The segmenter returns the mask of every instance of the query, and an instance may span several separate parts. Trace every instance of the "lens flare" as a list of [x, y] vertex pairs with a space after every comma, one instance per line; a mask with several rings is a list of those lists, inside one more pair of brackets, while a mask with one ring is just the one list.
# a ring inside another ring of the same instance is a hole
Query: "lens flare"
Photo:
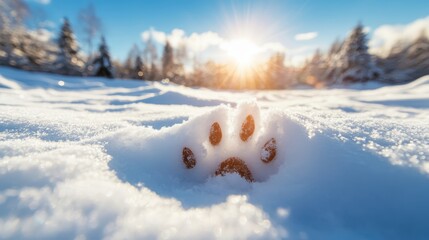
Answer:
[[240, 39], [235, 39], [228, 42], [224, 48], [229, 56], [235, 63], [238, 70], [243, 71], [249, 70], [255, 62], [255, 57], [260, 50], [258, 46], [254, 43], [248, 39], [242, 38]]

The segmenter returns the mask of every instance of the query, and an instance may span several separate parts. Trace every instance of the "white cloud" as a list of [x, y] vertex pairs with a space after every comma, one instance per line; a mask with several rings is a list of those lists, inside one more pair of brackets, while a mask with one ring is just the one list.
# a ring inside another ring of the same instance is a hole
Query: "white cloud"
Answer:
[[[142, 32], [141, 36], [143, 41], [147, 41], [150, 37], [159, 44], [163, 44], [166, 42], [167, 38], [174, 49], [175, 48], [185, 45], [187, 49], [190, 57], [198, 55], [202, 55], [210, 53], [212, 57], [229, 49], [227, 45], [231, 44], [234, 40], [221, 37], [218, 33], [210, 31], [205, 32], [201, 33], [192, 33], [188, 35], [181, 29], [174, 29], [169, 33], [164, 32], [152, 29]], [[258, 45], [257, 53], [261, 55], [267, 54], [275, 52], [286, 52], [286, 47], [282, 43], [278, 42], [269, 42]]]
[[192, 33], [188, 37], [182, 29], [173, 29], [170, 34], [152, 29], [142, 32], [142, 37], [143, 41], [147, 41], [151, 35], [154, 41], [160, 44], [164, 44], [168, 38], [170, 43], [173, 47], [177, 47], [182, 44], [186, 44], [189, 49], [195, 52], [200, 52], [205, 50], [211, 46], [219, 46], [226, 41], [216, 33], [211, 31], [202, 33]]
[[429, 16], [421, 19], [418, 19], [406, 25], [383, 25], [374, 30], [373, 37], [369, 43], [371, 52], [376, 54], [383, 55], [387, 54], [397, 41], [409, 42], [418, 38], [424, 29], [429, 38]]
[[367, 26], [365, 26], [363, 30], [364, 33], [369, 34], [371, 31], [372, 30], [371, 27]]
[[300, 66], [305, 63], [305, 61], [309, 59], [313, 55], [315, 51], [318, 47], [318, 45], [307, 45], [295, 48], [288, 51], [288, 55], [287, 64], [294, 66]]
[[57, 25], [53, 22], [48, 20], [46, 20], [39, 23], [40, 28], [41, 27], [44, 28], [53, 28]]
[[196, 33], [192, 33], [187, 40], [187, 45], [196, 51], [203, 51], [208, 48], [212, 46], [219, 46], [224, 43], [225, 43], [225, 39], [224, 39], [217, 34], [217, 33], [209, 31], [210, 32], [205, 32], [200, 34]]
[[305, 41], [314, 39], [318, 36], [318, 32], [309, 32], [307, 33], [302, 33], [295, 35], [295, 40], [300, 41]]
[[164, 32], [161, 32], [154, 29], [151, 29], [146, 31], [141, 34], [143, 41], [147, 41], [150, 37], [152, 37], [154, 41], [159, 42], [165, 42], [166, 40], [166, 36]]
[[54, 33], [46, 29], [36, 29], [38, 30], [33, 30], [29, 31], [29, 34], [33, 37], [41, 41], [46, 42], [53, 38]]
[[271, 43], [266, 43], [262, 45], [262, 51], [266, 51], [281, 52], [286, 52], [287, 49], [286, 48], [282, 43], [276, 42], [269, 42]]
[[36, 2], [42, 4], [46, 4], [44, 5], [49, 4], [50, 4], [51, 0], [33, 0]]

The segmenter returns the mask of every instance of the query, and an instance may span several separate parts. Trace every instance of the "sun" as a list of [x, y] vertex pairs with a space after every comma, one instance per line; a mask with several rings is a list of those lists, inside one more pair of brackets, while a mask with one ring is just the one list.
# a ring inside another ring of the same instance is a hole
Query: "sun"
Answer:
[[258, 52], [259, 52], [259, 48], [255, 43], [248, 39], [244, 38], [238, 38], [240, 39], [236, 39], [229, 41], [226, 45], [225, 50], [228, 55], [234, 62], [235, 63], [238, 70], [242, 71], [247, 70], [252, 67], [255, 61], [255, 57]]

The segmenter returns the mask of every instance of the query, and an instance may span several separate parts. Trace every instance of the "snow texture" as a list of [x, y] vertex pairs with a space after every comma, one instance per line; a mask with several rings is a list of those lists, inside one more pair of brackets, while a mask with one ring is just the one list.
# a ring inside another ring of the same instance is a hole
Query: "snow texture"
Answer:
[[[17, 239], [197, 239], [427, 239], [429, 235], [428, 221], [429, 217], [429, 77], [424, 77], [406, 85], [394, 86], [352, 85], [353, 89], [234, 92], [195, 89], [163, 83], [89, 78], [79, 78], [26, 72], [2, 67], [0, 73], [0, 238]], [[236, 174], [214, 177], [213, 173], [218, 163], [229, 157], [239, 157], [247, 163], [257, 181], [249, 183]], [[272, 138], [276, 138], [277, 158], [268, 165], [260, 161], [262, 145]], [[238, 137], [241, 125], [248, 113], [255, 118], [255, 134], [244, 143]], [[219, 123], [224, 135], [219, 145], [212, 146], [209, 141], [210, 127], [215, 120]], [[186, 169], [181, 158], [182, 150], [186, 145], [194, 152], [197, 162], [195, 169]]]

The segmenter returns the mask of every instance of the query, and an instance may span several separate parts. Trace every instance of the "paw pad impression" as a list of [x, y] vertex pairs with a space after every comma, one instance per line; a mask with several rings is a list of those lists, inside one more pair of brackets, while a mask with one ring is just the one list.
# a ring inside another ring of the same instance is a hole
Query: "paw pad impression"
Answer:
[[255, 129], [255, 125], [253, 116], [252, 115], [248, 115], [242, 125], [240, 133], [240, 137], [242, 141], [247, 141], [247, 139], [253, 135]]
[[[245, 160], [235, 156], [231, 156], [220, 162], [213, 174], [215, 176], [224, 176], [231, 173], [236, 173], [249, 182], [254, 182], [254, 177]], [[276, 159], [277, 151], [277, 143], [275, 138], [270, 138], [263, 146], [260, 152], [260, 156], [258, 157], [263, 164], [269, 164]], [[242, 124], [239, 134], [233, 135], [240, 139], [243, 144], [251, 138], [255, 131], [255, 122], [254, 117], [250, 114], [248, 114]], [[221, 126], [218, 122], [214, 122], [211, 126], [209, 132], [209, 143], [214, 147], [220, 144], [222, 140], [222, 131]], [[194, 154], [190, 148], [184, 146], [182, 153], [182, 159], [184, 164], [187, 169], [192, 169], [198, 164]], [[213, 151], [218, 150], [215, 147]]]
[[240, 159], [235, 157], [231, 157], [222, 162], [218, 168], [215, 173], [216, 176], [220, 176], [219, 175], [223, 176], [229, 173], [237, 173], [242, 177], [247, 180], [247, 181], [252, 182], [254, 181], [253, 176], [251, 172], [248, 168], [244, 161]]
[[191, 149], [184, 147], [182, 153], [182, 158], [184, 163], [186, 167], [186, 168], [190, 169], [196, 166], [196, 160], [194, 155]]
[[210, 129], [210, 133], [209, 138], [211, 144], [214, 145], [214, 146], [219, 144], [222, 138], [222, 131], [220, 126], [218, 122], [214, 122], [216, 123], [213, 123]]

